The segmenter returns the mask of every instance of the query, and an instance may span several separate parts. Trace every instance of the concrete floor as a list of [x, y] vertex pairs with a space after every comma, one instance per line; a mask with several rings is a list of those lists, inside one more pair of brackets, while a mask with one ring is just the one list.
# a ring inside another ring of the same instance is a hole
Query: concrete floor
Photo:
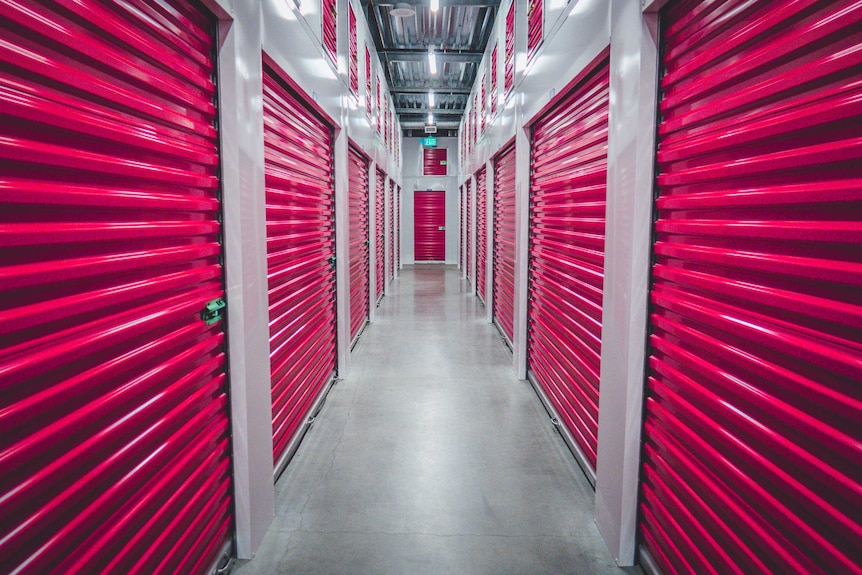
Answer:
[[592, 520], [594, 493], [528, 383], [515, 379], [511, 356], [494, 327], [484, 321], [484, 309], [476, 297], [468, 296], [457, 269], [447, 265], [406, 266], [377, 311], [377, 322], [367, 327], [353, 353], [349, 374], [335, 386], [295, 456], [276, 485], [276, 516], [254, 560], [236, 562], [234, 574], [396, 574], [607, 574], [640, 573], [639, 569], [617, 569]]

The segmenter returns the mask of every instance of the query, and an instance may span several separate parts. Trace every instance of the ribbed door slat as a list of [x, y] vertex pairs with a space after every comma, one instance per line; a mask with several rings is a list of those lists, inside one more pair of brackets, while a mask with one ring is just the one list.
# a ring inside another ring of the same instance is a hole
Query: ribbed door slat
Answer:
[[466, 202], [466, 243], [465, 247], [466, 253], [466, 278], [468, 282], [473, 283], [473, 267], [472, 258], [473, 236], [474, 231], [473, 222], [473, 188], [469, 179], [465, 184]]
[[370, 257], [368, 163], [364, 156], [351, 146], [348, 156], [349, 198], [349, 215], [350, 237], [349, 242], [350, 264], [350, 317], [351, 341], [357, 336], [368, 320], [369, 308]]
[[378, 168], [376, 174], [375, 203], [375, 217], [377, 234], [376, 251], [376, 296], [378, 303], [384, 292], [385, 276], [386, 272], [385, 265], [385, 243], [386, 239], [385, 218], [385, 188], [386, 174]]
[[662, 91], [658, 137], [656, 222], [651, 297], [649, 374], [646, 399], [641, 516], [641, 540], [664, 573], [860, 573], [862, 451], [860, 385], [862, 378], [862, 171], [862, 60], [862, 2], [781, 1], [773, 2], [679, 2], [664, 10]]
[[414, 191], [414, 252], [416, 261], [429, 261], [440, 262], [445, 261], [445, 231], [439, 228], [445, 226], [445, 191]]
[[486, 168], [482, 167], [476, 174], [477, 184], [476, 227], [477, 231], [476, 248], [477, 294], [484, 305], [485, 302], [486, 274], [487, 250], [487, 210], [486, 179]]
[[494, 320], [511, 346], [513, 335], [514, 307], [514, 266], [515, 244], [515, 147], [513, 143], [503, 150], [494, 160], [494, 195], [493, 210], [494, 214], [493, 247], [493, 314]]
[[594, 471], [596, 464], [602, 313], [609, 98], [609, 61], [604, 59], [560, 102], [536, 123], [532, 133], [528, 345], [528, 368], [537, 384], [542, 388], [563, 424]]
[[205, 573], [230, 539], [233, 519], [224, 321], [207, 325], [200, 315], [209, 301], [224, 297], [219, 194], [219, 158], [215, 120], [214, 19], [196, 3], [139, 1], [133, 5], [85, 2], [40, 3], [7, 1], [0, 5], [0, 203], [0, 450], [0, 571], [24, 574], [59, 573]]
[[266, 65], [264, 79], [264, 125], [268, 278], [274, 463], [278, 464], [302, 430], [311, 409], [335, 371], [336, 344], [335, 293], [335, 270], [330, 260], [334, 255], [334, 191], [332, 175], [332, 129], [314, 114], [300, 97], [285, 85], [275, 70]]

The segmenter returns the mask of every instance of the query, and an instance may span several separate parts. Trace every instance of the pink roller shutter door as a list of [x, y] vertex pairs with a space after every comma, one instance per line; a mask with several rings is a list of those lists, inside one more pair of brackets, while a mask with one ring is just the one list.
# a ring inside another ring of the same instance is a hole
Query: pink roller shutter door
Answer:
[[395, 220], [396, 190], [395, 182], [390, 180], [389, 197], [389, 208], [390, 214], [389, 223], [389, 249], [390, 253], [389, 266], [389, 273], [388, 278], [390, 282], [395, 276], [395, 243], [396, 245]]
[[0, 409], [0, 571], [22, 573], [206, 573], [231, 538], [233, 519], [224, 321], [217, 314], [224, 297], [220, 220], [218, 134], [215, 125], [214, 18], [195, 2], [137, 2], [134, 8], [113, 3], [69, 3], [62, 9], [42, 3], [3, 3], [0, 90], [0, 383], [3, 399]]
[[476, 260], [477, 294], [484, 305], [485, 302], [487, 247], [487, 227], [486, 208], [487, 204], [486, 187], [486, 170], [483, 166], [476, 174], [477, 183], [476, 214]]
[[596, 465], [601, 341], [608, 133], [609, 87], [609, 61], [605, 56], [577, 86], [535, 124], [532, 135], [528, 341], [528, 367], [535, 382], [541, 387], [593, 473]]
[[369, 202], [368, 161], [359, 151], [351, 146], [348, 155], [350, 247], [350, 318], [351, 340], [355, 339], [368, 320], [370, 303], [369, 298], [370, 269]]
[[862, 339], [862, 179], [860, 39], [862, 8], [857, 2], [685, 2], [670, 4], [663, 14], [663, 68], [658, 139], [656, 223], [651, 298], [649, 374], [645, 407], [641, 532], [643, 544], [664, 573], [859, 573], [860, 512]]
[[377, 240], [376, 245], [376, 293], [377, 303], [383, 296], [386, 270], [385, 269], [385, 243], [386, 239], [385, 220], [385, 188], [386, 174], [377, 168], [376, 173], [375, 206], [375, 216]]
[[472, 261], [473, 235], [474, 231], [472, 210], [473, 204], [473, 194], [471, 180], [467, 180], [465, 184], [466, 202], [466, 240], [465, 247], [466, 269], [466, 278], [469, 283], [473, 284], [473, 266]]
[[445, 191], [414, 191], [414, 252], [416, 261], [431, 261], [440, 262], [445, 261], [445, 229], [440, 229], [445, 227]]
[[513, 144], [506, 147], [494, 160], [495, 177], [494, 194], [494, 218], [493, 285], [494, 289], [493, 312], [494, 320], [511, 347], [513, 336], [514, 306], [514, 265], [515, 243], [515, 146]]
[[277, 71], [268, 66], [264, 67], [264, 126], [268, 273], [274, 461], [278, 472], [304, 430], [309, 413], [333, 376], [336, 368], [336, 344], [334, 234], [334, 187], [332, 173], [332, 128], [314, 113], [300, 96], [287, 87]]

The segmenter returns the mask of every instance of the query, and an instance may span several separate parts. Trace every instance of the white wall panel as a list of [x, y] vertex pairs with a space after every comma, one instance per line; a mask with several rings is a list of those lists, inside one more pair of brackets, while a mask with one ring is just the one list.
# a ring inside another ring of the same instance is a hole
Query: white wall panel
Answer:
[[447, 176], [422, 176], [422, 149], [419, 138], [403, 138], [402, 197], [402, 220], [400, 236], [401, 244], [402, 264], [415, 264], [414, 251], [413, 190], [446, 190], [446, 264], [457, 264], [459, 256], [459, 212], [460, 208], [458, 189], [458, 149], [459, 143], [457, 138], [442, 138], [438, 139], [438, 148], [447, 147]]
[[262, 66], [259, 50], [261, 39], [258, 1], [220, 0], [208, 3], [219, 18], [219, 83], [220, 125], [224, 222], [226, 291], [228, 304], [228, 347], [230, 366], [231, 410], [237, 557], [251, 558], [261, 542], [274, 516], [274, 489], [272, 481], [272, 447], [267, 278], [265, 235], [264, 148], [263, 143]]

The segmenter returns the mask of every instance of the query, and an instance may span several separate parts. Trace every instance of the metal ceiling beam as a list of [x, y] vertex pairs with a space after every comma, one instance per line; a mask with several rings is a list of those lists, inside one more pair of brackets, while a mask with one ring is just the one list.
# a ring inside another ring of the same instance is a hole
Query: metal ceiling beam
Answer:
[[429, 108], [425, 107], [421, 108], [413, 108], [397, 107], [395, 111], [401, 115], [426, 115], [431, 112], [435, 116], [452, 116], [459, 117], [463, 115], [464, 111], [463, 109], [447, 109]]
[[[424, 49], [392, 49], [388, 48], [378, 51], [381, 56], [392, 62], [398, 61], [403, 62], [422, 62], [427, 61], [428, 55], [428, 51]], [[474, 51], [443, 51], [437, 50], [435, 53], [438, 63], [480, 63], [484, 53], [478, 50]]]
[[[441, 8], [445, 6], [474, 7], [499, 7], [501, 0], [440, 0]], [[429, 4], [427, 0], [363, 0], [362, 5], [371, 4], [381, 6], [393, 6], [398, 3], [405, 3], [416, 6]]]
[[432, 88], [437, 95], [468, 95], [472, 92], [471, 88], [456, 88], [434, 87], [420, 88], [422, 87], [399, 87], [397, 86], [390, 90], [394, 94], [426, 94]]

